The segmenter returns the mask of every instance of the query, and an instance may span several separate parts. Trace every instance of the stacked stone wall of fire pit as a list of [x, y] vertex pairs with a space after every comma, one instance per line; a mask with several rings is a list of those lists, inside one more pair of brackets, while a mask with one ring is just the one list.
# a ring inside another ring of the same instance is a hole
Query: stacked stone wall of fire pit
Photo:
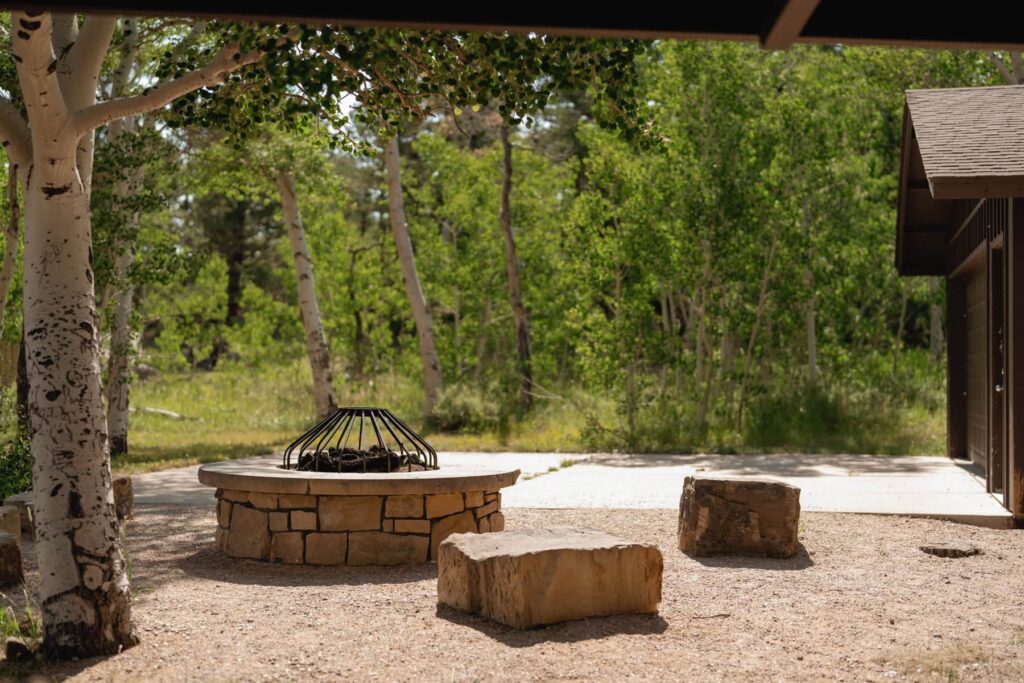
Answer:
[[438, 545], [452, 533], [502, 531], [504, 527], [500, 491], [484, 490], [442, 493], [406, 493], [391, 495], [328, 495], [263, 493], [232, 489], [217, 489], [217, 543], [229, 556], [294, 564], [335, 565], [382, 565], [422, 563], [436, 558]]

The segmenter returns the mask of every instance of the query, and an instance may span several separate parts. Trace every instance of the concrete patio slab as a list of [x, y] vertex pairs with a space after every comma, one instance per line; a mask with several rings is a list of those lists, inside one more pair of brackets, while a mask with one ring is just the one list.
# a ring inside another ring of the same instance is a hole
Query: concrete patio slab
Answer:
[[886, 514], [937, 518], [997, 528], [1009, 528], [1014, 523], [1011, 516], [968, 469], [944, 457], [835, 455], [766, 454], [762, 455], [592, 455], [588, 462], [524, 481], [502, 494], [505, 508], [581, 508], [678, 509], [683, 481], [686, 475], [703, 473], [737, 478], [773, 478], [801, 487], [801, 506], [804, 511]]
[[[1009, 528], [1014, 522], [1009, 514], [968, 469], [944, 457], [776, 454], [754, 455], [648, 455], [528, 453], [439, 453], [442, 466], [493, 466], [521, 469], [520, 483], [503, 491], [503, 508], [534, 508], [677, 509], [684, 476], [701, 472], [722, 476], [775, 478], [800, 487], [803, 511], [889, 514], [943, 519], [997, 528]], [[136, 504], [214, 505], [213, 490], [198, 483], [198, 466], [134, 475]], [[278, 462], [277, 454], [246, 459], [250, 463]], [[571, 467], [561, 467], [566, 460], [579, 461]]]

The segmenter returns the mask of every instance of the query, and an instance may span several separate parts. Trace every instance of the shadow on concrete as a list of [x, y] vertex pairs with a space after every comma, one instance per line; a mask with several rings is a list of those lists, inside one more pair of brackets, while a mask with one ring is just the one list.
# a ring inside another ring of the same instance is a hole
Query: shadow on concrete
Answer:
[[769, 453], [728, 455], [708, 454], [674, 455], [670, 454], [604, 454], [592, 455], [589, 461], [580, 465], [598, 465], [629, 468], [660, 467], [693, 467], [709, 475], [721, 475], [752, 476], [761, 474], [774, 477], [801, 477], [836, 476], [842, 470], [851, 476], [885, 474], [913, 474], [929, 472], [949, 465], [945, 458], [927, 456], [845, 455]]
[[805, 547], [801, 543], [796, 554], [792, 557], [784, 559], [757, 557], [728, 556], [724, 555], [708, 557], [703, 557], [686, 554], [688, 558], [710, 568], [758, 569], [770, 571], [790, 571], [803, 570], [812, 567], [814, 563]]
[[525, 630], [517, 630], [478, 615], [468, 614], [439, 603], [436, 612], [437, 617], [458, 625], [471, 628], [496, 641], [513, 648], [525, 648], [551, 643], [571, 643], [598, 639], [615, 635], [648, 635], [664, 633], [668, 627], [668, 622], [659, 615], [618, 615], [567, 622]]

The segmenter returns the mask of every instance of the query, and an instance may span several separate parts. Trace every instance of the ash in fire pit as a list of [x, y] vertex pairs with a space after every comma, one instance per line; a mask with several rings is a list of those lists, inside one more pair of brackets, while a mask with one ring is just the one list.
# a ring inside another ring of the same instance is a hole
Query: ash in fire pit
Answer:
[[381, 472], [416, 471], [438, 468], [436, 452], [417, 434], [385, 408], [340, 408], [291, 444], [284, 452], [284, 468], [302, 471], [347, 473], [356, 472]]

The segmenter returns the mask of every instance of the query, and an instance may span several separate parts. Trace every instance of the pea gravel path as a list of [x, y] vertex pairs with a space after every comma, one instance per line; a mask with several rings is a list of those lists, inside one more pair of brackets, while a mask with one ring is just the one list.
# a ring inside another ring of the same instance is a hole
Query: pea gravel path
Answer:
[[[507, 510], [507, 528], [577, 524], [660, 545], [666, 560], [661, 615], [604, 618], [520, 632], [436, 606], [436, 566], [393, 568], [309, 568], [230, 560], [213, 548], [213, 511], [183, 506], [141, 506], [128, 530], [141, 644], [115, 657], [49, 667], [46, 676], [86, 681], [537, 680], [837, 680], [1024, 681], [1024, 532], [977, 528], [938, 520], [806, 512], [801, 522], [802, 540], [809, 552], [791, 560], [689, 559], [674, 548], [675, 514], [665, 510]], [[949, 539], [972, 541], [984, 549], [983, 555], [959, 560], [939, 559], [917, 550], [922, 542]]]

